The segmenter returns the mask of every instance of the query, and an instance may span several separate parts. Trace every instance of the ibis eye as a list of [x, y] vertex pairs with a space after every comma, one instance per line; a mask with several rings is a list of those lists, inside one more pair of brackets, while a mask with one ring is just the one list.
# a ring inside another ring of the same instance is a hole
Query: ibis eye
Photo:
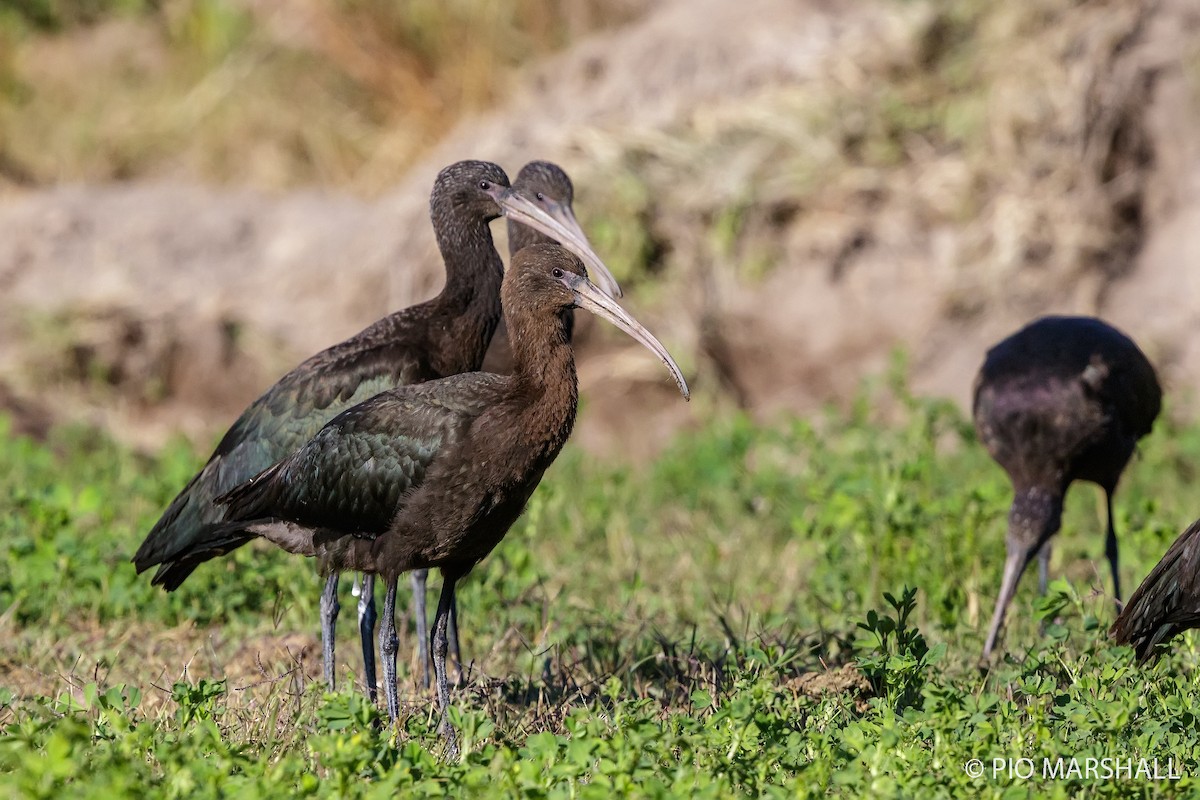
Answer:
[[486, 191], [490, 189], [491, 185], [489, 181], [485, 180], [481, 180], [479, 184], [479, 189]]
[[544, 194], [540, 192], [536, 192], [536, 197], [539, 202], [541, 202], [545, 200]]
[[554, 278], [561, 278], [564, 276], [564, 272], [559, 268], [555, 268], [551, 271]]

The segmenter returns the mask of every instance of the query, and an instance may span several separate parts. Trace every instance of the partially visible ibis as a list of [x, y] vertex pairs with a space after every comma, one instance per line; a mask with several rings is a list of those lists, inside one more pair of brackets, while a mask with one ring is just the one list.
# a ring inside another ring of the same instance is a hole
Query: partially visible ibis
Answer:
[[[443, 734], [453, 752], [456, 740], [448, 718], [449, 692], [446, 678], [447, 626], [456, 583], [502, 540], [572, 431], [578, 399], [576, 371], [561, 312], [578, 306], [604, 317], [646, 346], [667, 365], [685, 398], [689, 395], [683, 376], [664, 347], [611, 298], [590, 282], [580, 260], [559, 246], [542, 244], [525, 248], [516, 255], [504, 280], [502, 295], [514, 353], [513, 374], [470, 373], [386, 391], [338, 415], [299, 450], [219, 499], [226, 507], [225, 522], [210, 526], [198, 549], [219, 551], [223, 543], [260, 535], [292, 553], [319, 558], [322, 568], [334, 573], [349, 569], [382, 576], [388, 585], [384, 606], [384, 621], [394, 618], [397, 576], [409, 570], [439, 568], [444, 578], [431, 643]], [[400, 711], [395, 680], [385, 682], [388, 712], [393, 721]]]
[[977, 432], [992, 457], [1006, 470], [1015, 492], [1008, 520], [1007, 555], [1001, 588], [983, 651], [984, 661], [990, 657], [1021, 575], [1035, 555], [1039, 558], [1039, 591], [1045, 593], [1051, 538], [1060, 528], [1064, 494], [1075, 479], [1094, 482], [1104, 489], [1107, 507], [1106, 553], [1111, 567], [1114, 595], [1119, 601], [1118, 546], [1112, 511], [1112, 495], [1138, 440], [1149, 433], [1161, 406], [1161, 391], [1152, 365], [1129, 337], [1097, 318], [1055, 316], [1040, 318], [990, 349], [975, 383], [974, 416]]
[[1140, 664], [1156, 656], [1158, 647], [1186, 630], [1200, 626], [1200, 519], [1179, 536], [1133, 594], [1110, 629], [1110, 634], [1118, 643], [1133, 645]]

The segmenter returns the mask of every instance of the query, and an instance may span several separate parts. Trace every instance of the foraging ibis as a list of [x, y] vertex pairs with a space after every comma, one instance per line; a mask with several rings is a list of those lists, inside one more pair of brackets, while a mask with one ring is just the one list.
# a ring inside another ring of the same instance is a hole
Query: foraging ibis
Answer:
[[1108, 518], [1106, 552], [1111, 568], [1115, 598], [1120, 598], [1117, 539], [1112, 516], [1112, 494], [1138, 440], [1149, 433], [1161, 406], [1161, 391], [1152, 365], [1129, 337], [1100, 320], [1088, 317], [1055, 316], [1040, 318], [991, 348], [976, 380], [973, 406], [976, 429], [989, 454], [1006, 470], [1015, 491], [1008, 519], [1007, 556], [1000, 591], [983, 651], [983, 660], [989, 659], [1021, 575], [1035, 555], [1039, 558], [1039, 590], [1045, 592], [1050, 551], [1049, 540], [1060, 528], [1063, 499], [1070, 484], [1077, 479], [1094, 482], [1105, 491]]

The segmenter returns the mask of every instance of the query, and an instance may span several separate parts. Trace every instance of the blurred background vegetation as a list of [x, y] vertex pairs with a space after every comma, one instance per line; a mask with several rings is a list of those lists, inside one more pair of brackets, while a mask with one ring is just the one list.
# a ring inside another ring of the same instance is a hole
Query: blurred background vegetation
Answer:
[[320, 182], [374, 193], [394, 184], [397, 175], [463, 115], [489, 107], [506, 93], [513, 70], [587, 33], [627, 21], [641, 4], [632, 0], [503, 0], [494, 3], [475, 0], [297, 0], [281, 4], [264, 0], [6, 0], [0, 4], [0, 183], [33, 184], [171, 176], [280, 189]]
[[[34, 406], [76, 395], [115, 407], [94, 376], [124, 376], [116, 392], [134, 412], [188, 403], [163, 415], [167, 427], [204, 415], [209, 425], [186, 428], [200, 439], [213, 433], [283, 367], [434, 291], [442, 279], [425, 215], [428, 181], [440, 165], [464, 157], [494, 158], [512, 172], [530, 158], [558, 159], [574, 177], [579, 218], [642, 316], [688, 369], [699, 395], [757, 413], [849, 402], [863, 377], [882, 372], [897, 347], [910, 353], [914, 391], [965, 400], [985, 347], [1040, 313], [1100, 314], [1134, 336], [1180, 396], [1199, 387], [1200, 354], [1180, 269], [1200, 230], [1200, 151], [1189, 131], [1200, 130], [1200, 16], [1190, 1], [1048, 0], [1001, 4], [980, 0], [880, 0], [876, 2], [564, 0], [0, 0], [0, 198], [0, 340], [0, 389]], [[605, 391], [613, 372], [628, 384], [655, 381], [617, 366], [614, 357], [586, 393], [594, 408], [619, 406], [629, 386]], [[617, 346], [582, 329], [578, 351], [585, 370]], [[604, 438], [632, 448], [645, 438], [618, 415], [588, 446]], [[239, 331], [229, 349], [258, 373], [239, 372], [195, 343], [226, 340]], [[123, 425], [104, 420], [123, 439], [146, 422], [135, 413]], [[64, 380], [79, 352], [100, 354]], [[663, 408], [674, 402], [667, 393], [640, 406]], [[330, 269], [354, 276], [331, 289]], [[679, 429], [684, 414], [651, 426]], [[195, 403], [196, 384], [217, 387]], [[305, 206], [305, 189], [327, 190]], [[162, 278], [152, 299], [141, 290]]]

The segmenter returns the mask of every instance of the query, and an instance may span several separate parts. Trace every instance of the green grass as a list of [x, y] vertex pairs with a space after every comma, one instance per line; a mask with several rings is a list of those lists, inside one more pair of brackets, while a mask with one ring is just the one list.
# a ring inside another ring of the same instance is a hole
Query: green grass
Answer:
[[[159, 512], [199, 463], [200, 455], [179, 444], [150, 457], [136, 455], [91, 431], [60, 431], [45, 445], [0, 435], [0, 795], [18, 797], [487, 796], [577, 797], [650, 796], [959, 796], [1146, 797], [1195, 792], [1195, 780], [971, 778], [962, 765], [973, 760], [1041, 758], [1174, 758], [1175, 771], [1190, 776], [1200, 763], [1200, 675], [1193, 638], [1178, 639], [1173, 654], [1145, 672], [1103, 635], [1113, 616], [1096, 489], [1083, 484], [1072, 490], [1051, 566], [1059, 580], [1041, 601], [1028, 574], [1011, 612], [1006, 655], [985, 675], [975, 665], [1000, 576], [1009, 486], [953, 406], [876, 387], [849, 411], [761, 425], [730, 417], [683, 436], [655, 462], [640, 468], [594, 462], [570, 447], [547, 476], [521, 522], [460, 587], [464, 651], [473, 662], [452, 709], [466, 755], [454, 764], [443, 761], [428, 695], [416, 688], [412, 659], [401, 658], [402, 715], [397, 730], [380, 729], [381, 712], [352, 690], [324, 693], [316, 637], [319, 582], [311, 564], [265, 547], [249, 547], [197, 571], [181, 590], [168, 596], [134, 574], [127, 560]], [[1200, 458], [1200, 430], [1160, 423], [1126, 477], [1116, 501], [1125, 579], [1130, 590], [1197, 511], [1190, 490]], [[359, 664], [349, 591], [344, 591], [338, 678], [347, 688]], [[872, 410], [890, 397], [896, 410], [885, 425]], [[405, 617], [401, 653], [414, 649]]]

